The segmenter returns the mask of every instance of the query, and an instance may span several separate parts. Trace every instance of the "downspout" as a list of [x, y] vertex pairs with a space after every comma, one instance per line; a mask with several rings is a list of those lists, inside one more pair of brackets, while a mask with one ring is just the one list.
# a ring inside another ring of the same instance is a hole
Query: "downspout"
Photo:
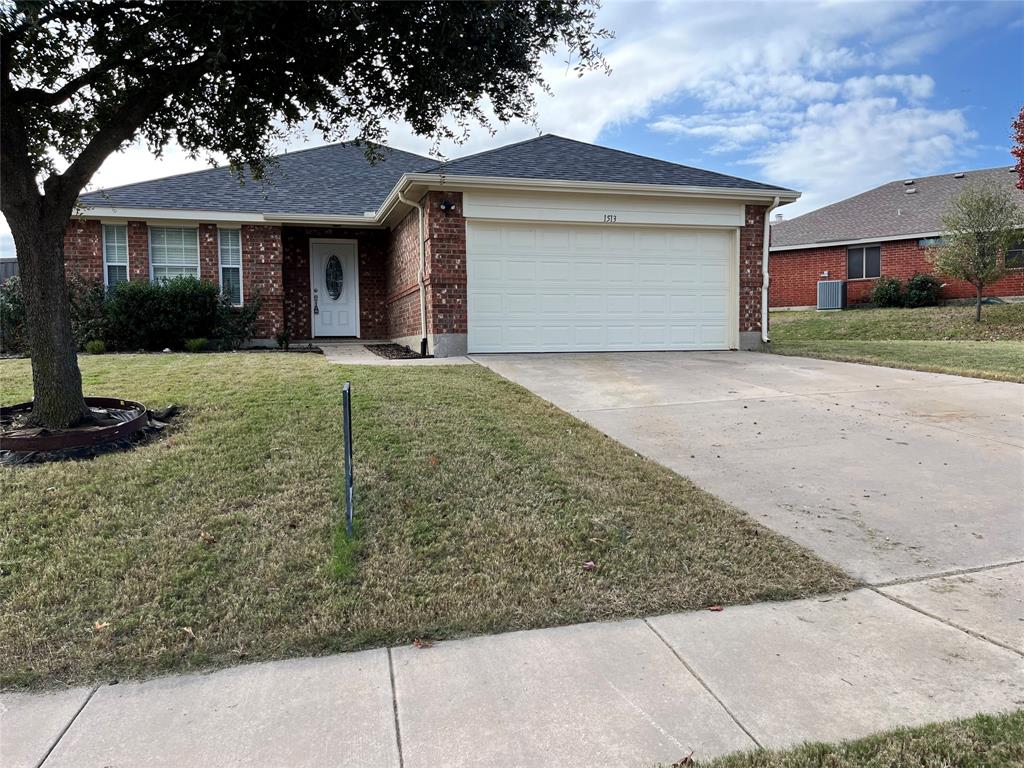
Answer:
[[773, 202], [767, 209], [764, 216], [763, 250], [762, 259], [761, 317], [761, 339], [764, 344], [770, 343], [769, 331], [769, 265], [770, 225], [771, 213], [780, 205], [780, 196], [775, 196]]
[[419, 291], [421, 333], [420, 354], [425, 357], [428, 350], [427, 327], [426, 295], [425, 286], [425, 250], [424, 211], [422, 205], [405, 197], [399, 189], [397, 198], [403, 203], [415, 208], [418, 213], [419, 251], [419, 266], [417, 276]]

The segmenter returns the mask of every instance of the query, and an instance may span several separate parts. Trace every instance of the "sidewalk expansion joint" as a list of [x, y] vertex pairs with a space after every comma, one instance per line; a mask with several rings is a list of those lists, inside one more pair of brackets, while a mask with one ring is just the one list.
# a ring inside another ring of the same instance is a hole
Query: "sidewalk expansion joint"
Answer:
[[1010, 645], [982, 633], [967, 628], [949, 620], [925, 610], [905, 600], [886, 593], [880, 589], [869, 586], [868, 588], [877, 594], [905, 608], [911, 610], [976, 639], [989, 643], [1024, 658], [1024, 652]]
[[895, 579], [886, 582], [868, 583], [864, 586], [875, 590], [888, 587], [906, 585], [935, 579], [953, 577], [993, 570], [1024, 564], [1024, 558], [1000, 563], [946, 571], [924, 575]]
[[34, 768], [39, 768], [44, 764], [70, 728], [87, 705], [100, 686], [95, 684], [81, 705], [76, 711], [64, 728], [60, 732], [40, 760], [35, 764]]
[[730, 717], [733, 721], [759, 749], [764, 747], [756, 738], [703, 679], [683, 658], [680, 654], [654, 626], [645, 617], [642, 621], [669, 650], [673, 655], [698, 682]]
[[393, 714], [398, 761], [399, 768], [404, 768], [404, 759], [397, 699], [397, 693], [393, 660], [392, 653], [392, 649], [388, 646], [387, 653], [389, 674], [393, 709]]

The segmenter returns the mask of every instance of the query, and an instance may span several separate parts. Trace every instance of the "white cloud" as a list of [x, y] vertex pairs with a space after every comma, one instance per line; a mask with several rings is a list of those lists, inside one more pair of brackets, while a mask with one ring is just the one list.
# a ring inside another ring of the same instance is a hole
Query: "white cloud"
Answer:
[[920, 101], [930, 98], [933, 94], [935, 83], [932, 77], [925, 75], [895, 75], [882, 74], [873, 76], [862, 76], [847, 79], [843, 84], [843, 94], [851, 98], [858, 99], [867, 98], [888, 93], [894, 93], [915, 101]]
[[[832, 173], [813, 172], [820, 152], [855, 158], [845, 162], [853, 183], [865, 187], [883, 171], [887, 177], [913, 163], [915, 173], [951, 160], [971, 136], [961, 111], [927, 109], [936, 83], [925, 73], [909, 71], [921, 57], [971, 26], [983, 24], [996, 11], [926, 3], [773, 3], [609, 2], [600, 10], [599, 23], [615, 31], [616, 39], [603, 44], [613, 74], [609, 77], [594, 72], [578, 79], [556, 55], [544, 64], [552, 94], [539, 93], [537, 126], [518, 122], [497, 128], [496, 135], [474, 129], [465, 145], [442, 144], [443, 155], [457, 156], [532, 137], [542, 130], [592, 142], [610, 128], [647, 120], [653, 137], [704, 139], [711, 153], [744, 151], [755, 169], [749, 174], [806, 190], [808, 202], [842, 193]], [[192, 160], [172, 146], [160, 160], [135, 145], [109, 159], [93, 179], [92, 188], [122, 184], [207, 167], [203, 160]], [[389, 144], [423, 154], [431, 148], [430, 140], [411, 135], [406, 125], [393, 124]], [[296, 149], [321, 143], [316, 135], [287, 142], [281, 149]], [[841, 124], [841, 114], [861, 128], [863, 135]], [[686, 113], [674, 113], [669, 103], [693, 105]], [[898, 157], [892, 146], [903, 147], [907, 153]], [[829, 131], [838, 139], [829, 146]], [[652, 145], [648, 154], [662, 154]]]
[[799, 123], [781, 139], [768, 144], [750, 159], [769, 178], [784, 179], [785, 183], [806, 191], [802, 199], [785, 210], [790, 217], [903, 176], [923, 175], [941, 170], [974, 135], [960, 110], [938, 110], [901, 106], [896, 97], [855, 100], [838, 104], [822, 103], [811, 105], [802, 116]]

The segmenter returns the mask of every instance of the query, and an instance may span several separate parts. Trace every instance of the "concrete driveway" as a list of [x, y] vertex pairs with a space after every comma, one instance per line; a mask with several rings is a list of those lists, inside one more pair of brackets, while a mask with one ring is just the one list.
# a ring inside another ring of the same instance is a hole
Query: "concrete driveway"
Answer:
[[869, 584], [882, 584], [1024, 561], [1024, 385], [758, 353], [662, 353], [475, 355], [475, 361], [520, 384], [633, 449], [687, 477]]

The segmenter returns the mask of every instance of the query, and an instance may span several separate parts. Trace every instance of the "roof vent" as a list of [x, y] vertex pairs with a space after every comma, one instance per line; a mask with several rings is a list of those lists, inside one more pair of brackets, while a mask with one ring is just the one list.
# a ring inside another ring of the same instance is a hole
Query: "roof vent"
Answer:
[[782, 222], [784, 218], [784, 214], [780, 212], [775, 214], [775, 223]]
[[916, 182], [912, 179], [908, 180], [903, 181], [904, 186], [909, 186], [914, 184]]
[[912, 187], [905, 189], [905, 194], [914, 194], [917, 192], [916, 188]]
[[961, 179], [965, 177], [965, 173], [963, 172], [959, 172], [955, 174], [954, 173], [954, 178], [957, 179]]

